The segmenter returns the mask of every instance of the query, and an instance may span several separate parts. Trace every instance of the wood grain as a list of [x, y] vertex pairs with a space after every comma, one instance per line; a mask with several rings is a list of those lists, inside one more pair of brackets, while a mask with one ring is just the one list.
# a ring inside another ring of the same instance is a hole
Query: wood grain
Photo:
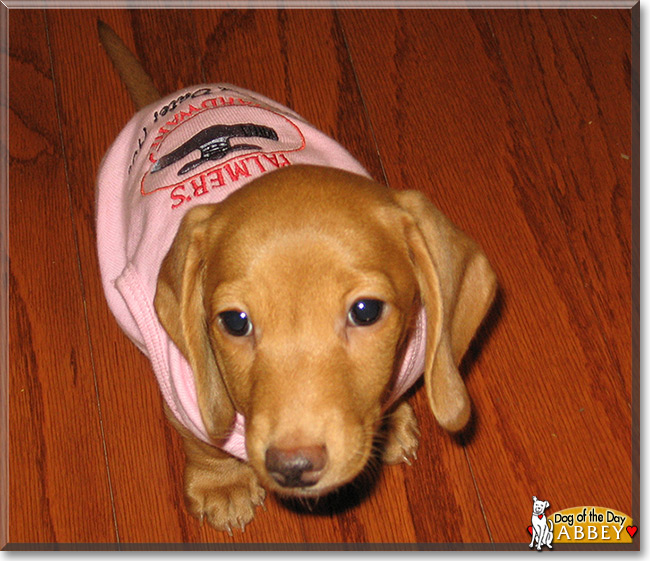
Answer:
[[17, 13], [14, 21], [33, 32], [31, 36], [11, 31], [10, 72], [22, 79], [10, 81], [10, 94], [10, 303], [10, 495], [9, 542], [57, 542], [114, 541], [115, 533], [92, 360], [84, 317], [84, 298], [80, 277], [78, 251], [73, 224], [65, 148], [61, 143], [55, 86], [52, 76], [44, 15], [39, 11]]
[[[632, 282], [632, 173], [635, 165], [632, 130], [632, 12], [623, 10], [12, 10], [10, 20], [10, 350], [9, 543], [12, 548], [82, 543], [127, 549], [143, 544], [200, 544], [204, 547], [334, 547], [467, 548], [526, 548], [532, 494], [549, 500], [552, 511], [579, 505], [601, 505], [638, 516], [638, 486], [633, 486], [631, 449], [638, 444], [638, 418], [633, 417]], [[452, 438], [435, 424], [421, 386], [411, 396], [423, 435], [416, 463], [382, 469], [309, 509], [270, 497], [245, 532], [230, 536], [201, 525], [184, 511], [182, 491], [183, 457], [179, 439], [164, 419], [158, 389], [148, 362], [119, 330], [103, 298], [95, 249], [94, 177], [104, 152], [133, 113], [132, 104], [97, 40], [96, 18], [107, 21], [142, 60], [162, 93], [209, 80], [235, 83], [286, 104], [348, 148], [376, 178], [396, 189], [419, 189], [485, 248], [500, 280], [498, 299], [462, 366], [475, 409], [469, 430]]]

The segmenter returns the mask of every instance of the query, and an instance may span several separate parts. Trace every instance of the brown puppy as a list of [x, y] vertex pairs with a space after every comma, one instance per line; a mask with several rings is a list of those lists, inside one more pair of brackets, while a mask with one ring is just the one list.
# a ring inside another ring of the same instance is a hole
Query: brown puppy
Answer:
[[[186, 212], [159, 270], [154, 304], [159, 321], [192, 368], [200, 417], [208, 438], [199, 439], [168, 409], [169, 417], [183, 437], [186, 453], [185, 492], [190, 512], [221, 530], [248, 524], [265, 495], [264, 487], [288, 496], [321, 496], [355, 478], [363, 469], [372, 453], [373, 439], [387, 412], [390, 416], [382, 459], [391, 464], [414, 457], [418, 442], [415, 416], [408, 403], [389, 404], [399, 368], [420, 317], [426, 317], [425, 385], [431, 408], [439, 423], [450, 432], [463, 429], [470, 415], [469, 396], [456, 368], [493, 300], [497, 282], [486, 258], [477, 245], [454, 226], [421, 194], [414, 191], [395, 192], [359, 174], [315, 165], [293, 165], [262, 174], [216, 204], [193, 206]], [[200, 159], [194, 151], [178, 149], [161, 158], [146, 173], [137, 196], [151, 197], [167, 188], [148, 184], [179, 159], [182, 170], [204, 169], [223, 152], [265, 151], [264, 144], [283, 140], [266, 128], [245, 124], [227, 129], [254, 139], [234, 145], [198, 136], [186, 142], [202, 142]], [[102, 40], [127, 83], [138, 105], [150, 103], [157, 95], [136, 62], [110, 30], [102, 28]], [[237, 414], [245, 418], [246, 463], [218, 448], [231, 431]], [[104, 176], [116, 183], [112, 164]]]
[[[425, 305], [427, 316], [426, 388], [433, 413], [441, 425], [452, 432], [462, 429], [469, 417], [471, 403], [456, 367], [492, 301], [497, 282], [487, 260], [476, 244], [456, 228], [418, 191], [395, 192], [364, 178], [335, 169], [297, 165], [258, 178], [217, 205], [199, 206], [188, 212], [161, 269], [155, 304], [161, 322], [191, 363], [196, 376], [203, 420], [217, 443], [227, 433], [237, 410], [247, 418], [246, 438], [250, 467], [186, 434], [187, 467], [186, 490], [192, 512], [220, 528], [248, 523], [264, 494], [256, 482], [282, 494], [321, 495], [353, 479], [367, 463], [395, 366], [421, 304]], [[414, 454], [417, 444], [415, 419], [409, 405], [404, 403], [395, 408], [383, 458], [392, 464]], [[274, 474], [283, 458], [298, 451], [311, 463], [308, 486], [284, 486]], [[382, 315], [370, 326], [357, 326], [348, 319], [353, 302], [369, 297], [383, 303]], [[251, 325], [249, 333], [240, 337], [229, 333], [219, 315], [230, 310], [244, 310]]]

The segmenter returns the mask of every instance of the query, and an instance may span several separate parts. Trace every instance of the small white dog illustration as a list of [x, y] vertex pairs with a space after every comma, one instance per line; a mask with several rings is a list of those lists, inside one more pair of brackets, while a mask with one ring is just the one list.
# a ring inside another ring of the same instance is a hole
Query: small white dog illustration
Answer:
[[552, 520], [549, 520], [550, 528], [547, 524], [547, 519], [544, 512], [549, 506], [548, 501], [539, 501], [536, 496], [533, 496], [533, 511], [531, 519], [532, 527], [532, 538], [529, 547], [533, 548], [535, 540], [537, 540], [537, 550], [541, 550], [542, 546], [546, 545], [549, 549], [553, 549], [551, 543], [553, 539], [553, 524]]

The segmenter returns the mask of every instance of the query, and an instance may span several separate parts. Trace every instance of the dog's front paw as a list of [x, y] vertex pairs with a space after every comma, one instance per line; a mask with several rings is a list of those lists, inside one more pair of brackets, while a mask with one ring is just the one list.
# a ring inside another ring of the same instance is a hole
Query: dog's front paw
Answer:
[[417, 459], [417, 452], [419, 431], [417, 427], [417, 421], [412, 407], [406, 402], [402, 402], [394, 411], [390, 416], [382, 458], [385, 463], [390, 464], [395, 464], [404, 462], [410, 465], [412, 459]]
[[233, 458], [218, 461], [218, 469], [207, 469], [203, 466], [188, 464], [186, 468], [185, 481], [185, 495], [187, 507], [191, 514], [201, 521], [205, 520], [217, 530], [226, 531], [232, 536], [232, 527], [239, 527], [243, 533], [246, 524], [253, 519], [255, 512], [255, 507], [262, 505], [266, 494], [263, 488], [259, 485], [257, 477], [249, 466]]

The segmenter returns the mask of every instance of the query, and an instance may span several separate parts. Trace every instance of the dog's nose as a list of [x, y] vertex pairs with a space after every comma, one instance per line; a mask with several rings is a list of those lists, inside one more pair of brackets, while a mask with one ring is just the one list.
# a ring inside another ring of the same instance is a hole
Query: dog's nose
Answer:
[[325, 446], [310, 446], [287, 449], [270, 447], [266, 450], [265, 462], [266, 468], [273, 479], [280, 485], [284, 487], [308, 487], [316, 484], [320, 479], [327, 462], [327, 450]]

